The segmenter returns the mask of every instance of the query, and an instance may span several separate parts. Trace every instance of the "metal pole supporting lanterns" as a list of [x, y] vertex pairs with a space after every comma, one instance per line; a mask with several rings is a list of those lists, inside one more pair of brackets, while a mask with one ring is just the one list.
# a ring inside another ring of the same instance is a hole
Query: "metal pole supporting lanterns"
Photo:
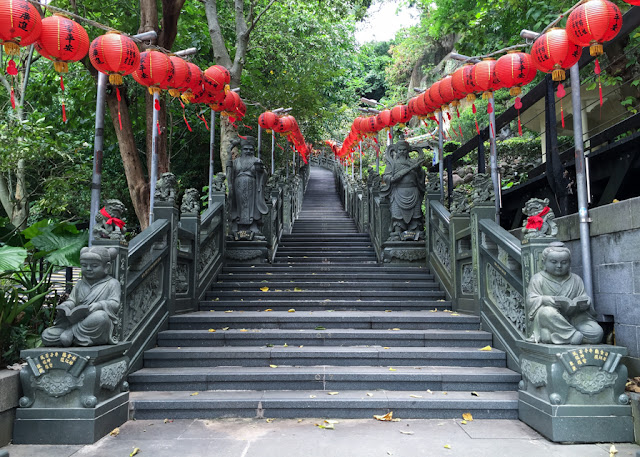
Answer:
[[211, 125], [210, 130], [210, 145], [209, 176], [208, 199], [208, 207], [211, 208], [213, 201], [213, 179], [214, 175], [215, 153], [215, 149], [216, 115], [214, 110], [211, 110], [211, 116], [210, 121]]
[[[98, 77], [96, 105], [95, 133], [94, 142], [93, 172], [91, 190], [90, 216], [89, 225], [89, 246], [92, 246], [93, 233], [93, 229], [95, 222], [95, 218], [99, 210], [101, 191], [101, 186], [102, 164], [104, 145], [104, 123], [107, 75], [99, 72]], [[132, 38], [143, 40], [152, 40], [157, 38], [157, 32], [151, 31], [132, 36]]]
[[271, 175], [274, 175], [275, 171], [275, 133], [276, 132], [272, 131], [271, 151]]
[[443, 177], [444, 173], [443, 147], [443, 117], [441, 109], [438, 113], [438, 163], [439, 169], [440, 191], [440, 200], [444, 205], [444, 181]]
[[362, 174], [362, 141], [360, 141], [359, 144], [359, 178], [361, 181], [363, 177]]

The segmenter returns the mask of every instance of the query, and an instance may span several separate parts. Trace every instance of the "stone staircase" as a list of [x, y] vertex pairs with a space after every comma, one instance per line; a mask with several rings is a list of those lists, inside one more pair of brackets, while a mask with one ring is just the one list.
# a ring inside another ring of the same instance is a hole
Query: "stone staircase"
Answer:
[[468, 411], [476, 418], [518, 418], [517, 386], [521, 375], [506, 368], [506, 355], [498, 350], [480, 351], [493, 342], [490, 334], [480, 330], [478, 317], [452, 313], [442, 291], [426, 267], [391, 267], [378, 264], [368, 235], [357, 231], [354, 223], [342, 209], [335, 190], [332, 172], [313, 167], [302, 211], [290, 234], [283, 236], [273, 265], [226, 265], [198, 312], [170, 317], [169, 329], [159, 334], [157, 347], [145, 353], [144, 368], [130, 375], [132, 415], [136, 419], [248, 417], [283, 418], [321, 417], [334, 418], [364, 418], [393, 411], [395, 418], [459, 418]]

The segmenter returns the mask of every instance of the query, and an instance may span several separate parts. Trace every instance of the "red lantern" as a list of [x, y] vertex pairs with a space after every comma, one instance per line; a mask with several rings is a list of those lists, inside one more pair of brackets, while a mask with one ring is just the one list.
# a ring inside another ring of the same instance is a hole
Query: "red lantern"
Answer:
[[473, 71], [474, 65], [470, 63], [466, 63], [455, 71], [452, 76], [452, 86], [454, 90], [460, 93], [466, 94], [467, 100], [472, 103], [475, 99], [475, 93], [477, 89], [473, 80]]
[[191, 79], [191, 71], [187, 62], [178, 56], [170, 56], [169, 58], [173, 67], [172, 78], [167, 77], [167, 79], [160, 84], [160, 88], [164, 90], [168, 90], [170, 95], [174, 97], [179, 97], [181, 93], [188, 89]]
[[80, 60], [85, 57], [89, 49], [89, 38], [84, 28], [79, 24], [58, 14], [42, 19], [42, 31], [40, 37], [36, 43], [35, 48], [41, 55], [50, 60], [54, 61], [54, 67], [58, 73], [68, 73], [68, 66], [67, 62]]
[[398, 105], [391, 109], [391, 119], [393, 124], [404, 124], [412, 118], [412, 114], [408, 112], [408, 107], [405, 105]]
[[117, 32], [107, 32], [107, 34], [100, 36], [93, 40], [90, 46], [89, 55], [91, 63], [98, 71], [108, 74], [110, 83], [117, 86], [122, 84], [122, 79], [123, 75], [131, 74], [138, 69], [140, 62], [140, 53], [134, 41], [130, 38]]
[[569, 40], [567, 33], [564, 29], [552, 28], [543, 35], [537, 38], [532, 46], [531, 53], [535, 64], [538, 70], [547, 73], [551, 72], [553, 81], [563, 81], [566, 76], [564, 70], [574, 65], [580, 58], [582, 48]]
[[496, 63], [495, 59], [487, 58], [474, 65], [472, 72], [473, 81], [477, 91], [483, 91], [482, 99], [487, 99], [493, 96], [493, 92], [496, 88], [494, 82], [494, 70]]
[[515, 96], [521, 94], [521, 87], [532, 82], [536, 75], [537, 71], [531, 55], [516, 50], [512, 50], [497, 60], [494, 71], [503, 86], [510, 88], [510, 95]]
[[272, 112], [268, 111], [263, 113], [259, 116], [258, 123], [261, 128], [268, 130], [272, 130], [274, 126], [278, 119], [276, 115]]
[[200, 91], [203, 86], [203, 73], [199, 67], [191, 62], [187, 62], [190, 72], [190, 79], [187, 83], [187, 88], [181, 97], [183, 101], [188, 103], [192, 101], [195, 93]]
[[391, 123], [391, 111], [387, 109], [382, 111], [378, 114], [377, 115], [379, 123], [379, 125], [382, 125], [382, 128], [390, 127], [394, 125], [396, 125]]
[[294, 125], [297, 125], [293, 116], [287, 115], [279, 118], [277, 123], [273, 125], [273, 130], [279, 133], [283, 133], [290, 132], [294, 127]]
[[167, 55], [158, 51], [146, 51], [140, 54], [140, 61], [138, 69], [132, 73], [133, 78], [142, 85], [147, 87], [151, 94], [161, 92], [160, 85], [173, 77], [174, 69], [173, 65]]
[[11, 56], [19, 54], [19, 46], [26, 46], [35, 43], [40, 36], [41, 32], [42, 24], [40, 15], [34, 6], [25, 0], [3, 0], [0, 4], [0, 41], [4, 46], [5, 53]]
[[229, 90], [228, 84], [230, 83], [230, 73], [225, 67], [218, 65], [213, 65], [204, 71], [204, 76], [206, 80], [210, 81], [214, 89], [220, 91], [225, 90], [225, 92]]
[[467, 94], [459, 91], [453, 87], [453, 75], [449, 75], [442, 79], [439, 87], [439, 91], [442, 98], [445, 104], [452, 104], [454, 107], [459, 105], [459, 100]]
[[416, 106], [417, 114], [422, 117], [426, 116], [434, 110], [431, 106], [431, 101], [428, 97], [428, 90], [419, 95], [417, 99]]
[[439, 88], [441, 81], [436, 81], [428, 90], [428, 96], [432, 103], [431, 106], [433, 106], [435, 111], [438, 112], [441, 106], [446, 104], [445, 103], [440, 94]]
[[224, 101], [224, 107], [226, 112], [231, 113], [235, 111], [240, 101], [240, 97], [237, 93], [233, 91], [229, 91], [225, 96]]
[[568, 18], [566, 26], [567, 37], [574, 43], [583, 47], [589, 46], [591, 56], [600, 56], [603, 52], [603, 43], [612, 39], [618, 34], [622, 25], [622, 14], [619, 8], [614, 4], [607, 0], [590, 0], [579, 6], [571, 12]]

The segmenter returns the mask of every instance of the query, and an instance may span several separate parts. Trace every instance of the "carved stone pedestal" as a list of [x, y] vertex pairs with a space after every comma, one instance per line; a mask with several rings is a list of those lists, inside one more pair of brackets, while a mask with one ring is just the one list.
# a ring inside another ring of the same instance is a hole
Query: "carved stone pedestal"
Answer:
[[519, 419], [527, 424], [554, 442], [578, 442], [583, 443], [606, 442], [632, 442], [634, 438], [630, 401], [624, 391], [627, 378], [627, 368], [619, 362], [627, 352], [626, 348], [608, 345], [565, 345], [537, 344], [522, 342], [517, 344], [521, 350], [520, 363], [522, 374], [519, 396]]
[[115, 345], [84, 347], [58, 348], [53, 347], [24, 350], [21, 355], [27, 362], [20, 375], [24, 395], [20, 400], [20, 406], [16, 411], [13, 439], [14, 444], [91, 444], [128, 420], [128, 384], [125, 379], [128, 371], [129, 359], [124, 354], [131, 343], [123, 343]]
[[425, 240], [419, 241], [385, 241], [382, 245], [382, 255], [384, 263], [399, 264], [424, 265], [426, 257], [425, 244]]
[[256, 264], [267, 263], [269, 257], [267, 241], [227, 241], [225, 249], [225, 258], [229, 263]]

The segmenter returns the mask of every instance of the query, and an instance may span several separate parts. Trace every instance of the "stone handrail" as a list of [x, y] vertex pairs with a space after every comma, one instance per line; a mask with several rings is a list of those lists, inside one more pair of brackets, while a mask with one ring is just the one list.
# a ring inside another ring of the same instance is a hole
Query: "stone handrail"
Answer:
[[427, 249], [431, 266], [446, 291], [448, 298], [453, 300], [455, 296], [454, 287], [455, 287], [453, 271], [455, 265], [452, 261], [452, 247], [450, 229], [450, 224], [451, 216], [449, 212], [439, 201], [427, 198], [427, 202], [429, 203], [427, 235]]

